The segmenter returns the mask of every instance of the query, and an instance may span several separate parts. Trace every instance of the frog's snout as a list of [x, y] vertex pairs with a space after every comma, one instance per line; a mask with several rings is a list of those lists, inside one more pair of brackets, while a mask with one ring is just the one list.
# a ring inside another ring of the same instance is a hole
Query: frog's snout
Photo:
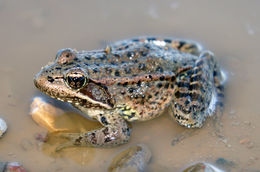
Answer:
[[44, 84], [44, 82], [45, 84], [47, 80], [46, 76], [44, 76], [42, 71], [41, 71], [34, 76], [34, 80], [32, 81], [34, 81], [34, 85], [39, 89], [41, 89]]

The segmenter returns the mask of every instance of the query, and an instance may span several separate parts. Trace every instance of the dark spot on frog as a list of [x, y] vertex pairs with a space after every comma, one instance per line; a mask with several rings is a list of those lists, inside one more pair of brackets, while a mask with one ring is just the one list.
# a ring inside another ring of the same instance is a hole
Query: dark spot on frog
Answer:
[[128, 82], [124, 82], [126, 83], [123, 83], [123, 87], [126, 87], [128, 84]]
[[135, 56], [135, 52], [130, 51], [128, 52], [127, 53], [127, 57], [129, 58], [133, 58]]
[[111, 138], [110, 137], [106, 137], [104, 141], [105, 143], [106, 141], [106, 143], [111, 141]]
[[186, 106], [191, 102], [187, 99], [184, 103]]
[[196, 64], [196, 66], [200, 66], [204, 64], [204, 62], [205, 61], [201, 60]]
[[87, 60], [91, 60], [92, 59], [88, 56], [85, 56], [86, 61]]
[[164, 42], [168, 43], [172, 43], [172, 40], [168, 39], [164, 39]]
[[54, 80], [51, 76], [47, 76], [47, 80], [52, 83], [54, 82]]
[[113, 55], [117, 58], [120, 58], [120, 55], [119, 54], [115, 54]]
[[109, 134], [108, 129], [109, 128], [104, 128], [102, 131], [105, 136]]
[[167, 82], [164, 87], [166, 89], [170, 88], [169, 87], [169, 83]]
[[125, 133], [126, 133], [127, 137], [128, 135], [129, 137], [131, 132], [129, 131], [131, 131], [127, 126], [126, 130], [125, 128], [122, 128], [122, 132]]
[[185, 42], [181, 41], [179, 41], [178, 49], [180, 49], [184, 44], [185, 46]]
[[162, 82], [165, 78], [165, 76], [160, 76], [159, 80], [160, 79]]
[[128, 89], [129, 94], [130, 93], [133, 93], [136, 89], [131, 87]]
[[79, 136], [75, 141], [75, 143], [74, 141], [75, 145], [80, 145], [81, 143], [81, 141], [83, 137]]
[[197, 83], [193, 83], [192, 85], [189, 85], [189, 90], [193, 90], [201, 88], [199, 87], [201, 86]]
[[200, 81], [202, 79], [201, 76], [202, 75], [196, 75], [190, 78], [192, 79], [189, 81], [193, 82], [196, 81]]
[[145, 70], [146, 69], [146, 65], [144, 63], [140, 63], [138, 67], [140, 71], [141, 70]]
[[74, 61], [79, 62], [79, 60], [76, 56], [74, 59]]
[[118, 76], [119, 78], [120, 74], [120, 73], [117, 69], [115, 72], [115, 76]]
[[147, 45], [144, 45], [145, 48], [149, 50], [150, 48], [150, 46], [146, 44]]
[[105, 117], [103, 116], [101, 117], [101, 121], [104, 125], [108, 125], [108, 123]]
[[124, 70], [126, 74], [131, 74], [131, 69], [129, 68], [125, 68]]
[[76, 63], [72, 62], [68, 62], [70, 63], [67, 63], [67, 65], [74, 65]]
[[184, 87], [189, 88], [190, 86], [190, 84], [188, 83], [182, 82], [178, 82], [175, 84], [179, 87]]
[[112, 65], [116, 65], [117, 64], [113, 61], [109, 63]]
[[137, 86], [140, 87], [141, 86], [141, 82], [140, 79], [137, 83]]
[[158, 83], [157, 86], [159, 88], [163, 87], [162, 86], [162, 83]]
[[149, 52], [141, 51], [140, 53], [142, 57], [146, 57], [148, 53]]
[[113, 70], [110, 68], [106, 67], [106, 69], [105, 67], [106, 73], [110, 74], [110, 72], [111, 74]]
[[93, 71], [93, 73], [98, 73], [99, 71], [99, 69], [98, 68], [94, 68]]
[[136, 59], [132, 62], [137, 63], [138, 63], [138, 60]]
[[156, 68], [156, 72], [160, 72], [160, 73], [164, 72], [163, 68], [159, 66], [159, 67]]
[[101, 60], [105, 60], [106, 58], [106, 56], [104, 55], [100, 57]]

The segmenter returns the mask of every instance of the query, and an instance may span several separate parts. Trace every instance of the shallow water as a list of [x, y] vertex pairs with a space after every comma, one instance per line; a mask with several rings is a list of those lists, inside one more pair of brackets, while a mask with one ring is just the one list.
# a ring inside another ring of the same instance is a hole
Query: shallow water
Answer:
[[[0, 140], [0, 161], [17, 161], [21, 163], [30, 171], [90, 171], [94, 169], [101, 171], [105, 171], [114, 155], [129, 144], [144, 143], [152, 150], [153, 156], [148, 171], [177, 171], [191, 163], [201, 161], [214, 162], [218, 157], [233, 161], [235, 165], [230, 171], [257, 171], [260, 167], [259, 163], [260, 153], [260, 136], [258, 132], [260, 128], [259, 85], [259, 70], [260, 62], [259, 58], [260, 24], [260, 1], [254, 0], [249, 1], [237, 0], [226, 1], [222, 0], [211, 1], [201, 0], [193, 1], [189, 0], [141, 1], [134, 0], [130, 1], [108, 0], [89, 1], [47, 0], [43, 1], [23, 0], [0, 0], [0, 56], [1, 60], [0, 67], [0, 116], [6, 120], [9, 126], [7, 134]], [[142, 123], [133, 124], [133, 131], [130, 143], [117, 148], [109, 149], [93, 149], [89, 154], [89, 148], [72, 148], [68, 155], [55, 157], [45, 153], [34, 137], [36, 133], [46, 131], [41, 127], [36, 125], [29, 115], [29, 108], [32, 98], [39, 93], [33, 85], [33, 76], [48, 62], [53, 60], [57, 50], [67, 47], [76, 48], [80, 50], [89, 50], [103, 47], [108, 42], [141, 35], [157, 35], [192, 39], [202, 43], [208, 49], [214, 52], [219, 62], [229, 76], [226, 85], [226, 108], [222, 119], [223, 127], [223, 133], [226, 139], [222, 140], [212, 134], [212, 124], [210, 118], [200, 131], [175, 146], [171, 145], [173, 138], [184, 130], [166, 114], [154, 120]], [[77, 156], [78, 160], [72, 159]]]

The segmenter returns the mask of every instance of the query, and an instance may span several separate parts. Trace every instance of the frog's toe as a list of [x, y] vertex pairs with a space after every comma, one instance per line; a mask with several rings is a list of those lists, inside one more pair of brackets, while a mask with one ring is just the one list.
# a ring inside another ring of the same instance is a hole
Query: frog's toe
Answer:
[[77, 137], [81, 135], [78, 133], [60, 133], [56, 135], [58, 136], [57, 137], [64, 139], [72, 140]]
[[55, 151], [58, 152], [64, 149], [65, 148], [76, 146], [75, 145], [73, 141], [69, 141], [64, 143], [63, 143], [56, 147]]
[[83, 138], [83, 135], [80, 133], [61, 133], [57, 134], [57, 137], [68, 140], [68, 141], [60, 145], [56, 148], [56, 152], [57, 152], [65, 148], [74, 146], [78, 146], [82, 145], [83, 141], [82, 142]]

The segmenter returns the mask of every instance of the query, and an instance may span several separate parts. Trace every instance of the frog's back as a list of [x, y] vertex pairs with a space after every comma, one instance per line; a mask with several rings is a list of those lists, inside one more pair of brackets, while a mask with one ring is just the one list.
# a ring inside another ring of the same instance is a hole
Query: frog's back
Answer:
[[128, 77], [139, 76], [143, 75], [148, 74], [152, 75], [165, 73], [170, 74], [176, 74], [180, 69], [193, 64], [198, 57], [189, 53], [185, 53], [181, 52], [174, 48], [169, 46], [159, 46], [152, 42], [142, 41], [133, 39], [119, 42], [107, 47], [105, 50], [97, 51], [84, 51], [78, 52], [78, 58], [80, 58], [80, 66], [88, 69], [89, 74], [90, 78], [94, 78], [98, 80], [103, 78], [112, 77]]

